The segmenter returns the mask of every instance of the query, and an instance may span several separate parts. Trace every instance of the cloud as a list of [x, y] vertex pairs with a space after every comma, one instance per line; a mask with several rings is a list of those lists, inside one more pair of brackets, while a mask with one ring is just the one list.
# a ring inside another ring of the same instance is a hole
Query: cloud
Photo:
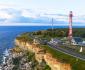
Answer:
[[[43, 12], [37, 12], [33, 10], [27, 9], [19, 10], [21, 9], [7, 8], [1, 8], [0, 11], [0, 24], [3, 23], [7, 23], [5, 24], [9, 23], [13, 24], [14, 23], [22, 23], [20, 24], [24, 23], [22, 24], [27, 23], [27, 24], [31, 23], [29, 24], [33, 23], [37, 24], [35, 23], [50, 23], [48, 24], [52, 23], [52, 17], [54, 19], [53, 22], [57, 24], [69, 23], [68, 22], [68, 15], [64, 14], [58, 14], [48, 13], [50, 14]], [[85, 23], [85, 16], [84, 15], [82, 16], [74, 16], [73, 19], [74, 24], [75, 23], [79, 22], [80, 23]]]
[[7, 23], [48, 23], [49, 22], [48, 19], [40, 18], [34, 18], [28, 17], [21, 16], [17, 17], [14, 17], [10, 19], [8, 19], [4, 22]]
[[21, 15], [25, 17], [36, 18], [37, 18], [37, 14], [36, 14], [32, 11], [28, 9], [25, 9], [21, 11]]
[[8, 8], [6, 9], [0, 9], [0, 17], [1, 19], [5, 19], [7, 20], [3, 20], [3, 24], [4, 22], [7, 23], [47, 23], [49, 19], [48, 18], [39, 16], [39, 14], [33, 13], [34, 12], [28, 9], [21, 10], [17, 10], [12, 8]]
[[14, 8], [16, 5], [4, 3], [0, 3], [0, 9], [12, 8]]
[[5, 11], [0, 11], [0, 18], [7, 19], [12, 18], [12, 15], [11, 15]]

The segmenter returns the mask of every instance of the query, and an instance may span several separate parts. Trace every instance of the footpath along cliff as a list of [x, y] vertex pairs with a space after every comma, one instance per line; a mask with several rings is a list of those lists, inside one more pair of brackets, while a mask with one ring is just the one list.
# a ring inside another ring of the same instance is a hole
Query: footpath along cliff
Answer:
[[47, 64], [47, 66], [48, 64], [51, 69], [52, 70], [72, 70], [70, 64], [65, 63], [61, 62], [55, 58], [53, 58], [51, 53], [47, 52], [45, 52], [47, 51], [37, 45], [33, 44], [35, 43], [31, 43], [23, 41], [22, 41], [16, 38], [15, 41], [15, 45], [24, 50], [27, 50], [32, 52], [35, 53], [35, 57], [36, 59], [39, 63], [44, 59]]

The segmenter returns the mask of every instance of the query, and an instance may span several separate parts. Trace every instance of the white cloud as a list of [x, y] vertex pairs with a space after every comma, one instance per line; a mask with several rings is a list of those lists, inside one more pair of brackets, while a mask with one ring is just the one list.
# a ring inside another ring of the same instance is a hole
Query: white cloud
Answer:
[[12, 15], [11, 15], [5, 10], [2, 9], [6, 9], [10, 7], [11, 7], [11, 5], [5, 4], [0, 4], [0, 17], [1, 19], [5, 19], [12, 18]]
[[37, 13], [36, 15], [33, 11], [24, 9], [24, 10], [21, 11], [21, 15], [25, 17], [37, 18]]
[[[26, 9], [21, 10], [17, 10], [13, 8], [1, 8], [0, 11], [0, 22], [7, 23], [5, 24], [10, 23], [36, 23], [34, 24], [39, 23], [47, 23], [51, 22], [51, 19], [54, 18], [54, 22], [57, 22], [57, 25], [59, 23], [63, 24], [63, 22], [66, 23], [64, 22], [68, 22], [68, 15], [62, 14], [59, 13], [59, 14], [54, 13], [56, 14], [53, 13], [47, 13], [46, 11], [42, 12], [44, 11], [38, 11], [38, 12], [34, 10]], [[84, 21], [85, 17], [85, 16], [74, 16], [73, 18], [73, 22], [80, 22], [78, 23], [82, 22], [80, 23], [85, 23], [85, 19]], [[48, 14], [45, 14], [46, 13]]]
[[14, 8], [15, 5], [11, 4], [3, 3], [5, 4], [1, 3], [0, 4], [0, 9], [12, 8]]
[[14, 17], [13, 16], [5, 11], [0, 11], [0, 18], [7, 19]]

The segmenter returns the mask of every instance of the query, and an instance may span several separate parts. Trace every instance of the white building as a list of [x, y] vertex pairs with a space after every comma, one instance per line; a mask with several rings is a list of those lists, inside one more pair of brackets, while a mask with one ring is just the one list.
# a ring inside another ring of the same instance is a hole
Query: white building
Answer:
[[55, 38], [53, 39], [49, 42], [56, 44], [62, 43], [61, 42], [59, 39]]
[[83, 43], [83, 41], [81, 37], [73, 37], [71, 41], [72, 45], [82, 45]]

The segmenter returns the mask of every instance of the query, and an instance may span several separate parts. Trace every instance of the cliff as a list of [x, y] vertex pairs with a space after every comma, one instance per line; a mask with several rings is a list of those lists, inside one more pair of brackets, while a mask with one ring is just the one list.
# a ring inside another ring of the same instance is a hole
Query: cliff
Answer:
[[40, 63], [42, 60], [43, 58], [45, 60], [47, 64], [51, 67], [51, 70], [71, 70], [71, 68], [70, 64], [60, 62], [60, 61], [54, 58], [53, 58], [51, 53], [45, 52], [45, 50], [40, 47], [39, 46], [32, 43], [31, 45], [29, 42], [27, 42], [21, 41], [16, 39], [15, 41], [15, 45], [19, 46], [21, 49], [30, 51], [34, 53], [35, 53], [35, 57], [38, 62]]

